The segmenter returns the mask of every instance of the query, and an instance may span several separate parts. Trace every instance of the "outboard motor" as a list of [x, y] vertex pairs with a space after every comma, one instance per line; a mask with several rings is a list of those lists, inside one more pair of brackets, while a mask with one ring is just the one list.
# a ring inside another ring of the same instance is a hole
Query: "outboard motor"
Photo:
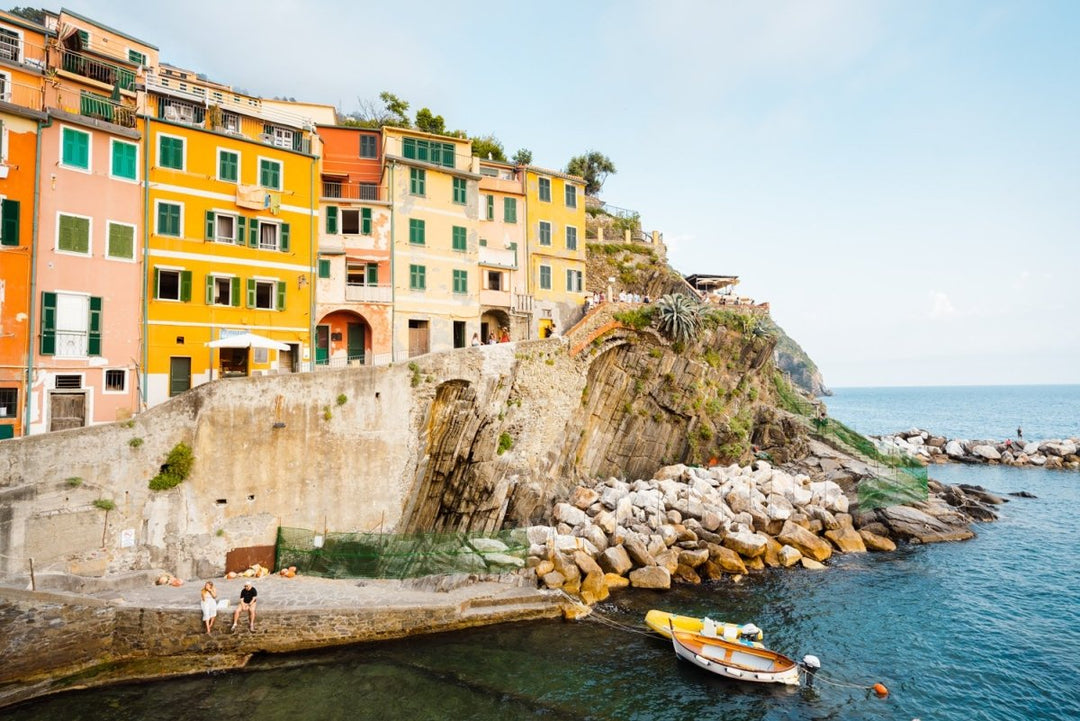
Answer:
[[816, 656], [807, 654], [803, 658], [801, 664], [806, 673], [806, 686], [809, 690], [813, 688], [814, 677], [817, 670], [819, 670], [821, 666], [820, 660]]

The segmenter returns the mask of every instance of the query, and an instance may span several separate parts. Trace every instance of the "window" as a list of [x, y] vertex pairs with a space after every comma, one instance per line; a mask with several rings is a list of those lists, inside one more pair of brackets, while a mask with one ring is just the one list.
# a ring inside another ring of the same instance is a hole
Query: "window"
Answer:
[[466, 204], [467, 188], [466, 180], [462, 178], [453, 178], [453, 202], [457, 204]]
[[501, 291], [502, 287], [503, 273], [499, 271], [492, 271], [488, 270], [486, 275], [487, 279], [487, 283], [486, 287], [491, 290]]
[[155, 268], [154, 279], [154, 298], [160, 300], [168, 300], [184, 302], [189, 302], [191, 298], [192, 275], [191, 271], [165, 268]]
[[360, 231], [360, 211], [357, 209], [341, 209], [341, 233], [348, 235], [357, 235]]
[[572, 226], [566, 226], [566, 248], [569, 250], [577, 250], [577, 228]]
[[454, 158], [454, 145], [450, 143], [444, 143], [422, 139], [407, 137], [402, 140], [402, 152], [404, 157], [450, 168], [455, 167]]
[[409, 266], [410, 274], [410, 289], [422, 291], [426, 289], [426, 266], [412, 264]]
[[236, 134], [240, 134], [240, 115], [231, 112], [222, 111], [218, 128], [227, 133]]
[[[249, 247], [265, 250], [279, 250], [283, 252], [289, 252], [290, 225], [286, 223], [281, 223], [251, 219], [249, 234]], [[242, 230], [242, 222], [239, 229]]]
[[362, 200], [378, 200], [378, 185], [374, 183], [368, 183], [363, 182], [358, 183], [359, 199]]
[[516, 199], [508, 197], [504, 199], [504, 222], [509, 223], [516, 223]]
[[67, 127], [62, 127], [62, 134], [61, 164], [68, 167], [86, 170], [90, 170], [90, 133]]
[[64, 252], [86, 255], [90, 255], [90, 218], [60, 214], [58, 220], [57, 249]]
[[372, 263], [367, 265], [367, 284], [371, 286], [377, 286], [379, 281], [379, 269], [378, 264]]
[[126, 369], [106, 369], [104, 375], [104, 392], [109, 393], [122, 393], [126, 391], [126, 383], [127, 373]]
[[542, 246], [551, 246], [551, 224], [546, 221], [539, 221], [539, 244]]
[[291, 129], [276, 127], [272, 127], [272, 132], [270, 133], [272, 137], [272, 144], [277, 147], [292, 149], [297, 149], [295, 146], [294, 133]]
[[326, 233], [330, 235], [336, 235], [338, 232], [338, 219], [339, 209], [335, 206], [328, 206], [326, 212]]
[[231, 151], [218, 149], [218, 179], [223, 181], [239, 183], [239, 161], [240, 157], [238, 153]]
[[206, 278], [206, 305], [232, 306], [238, 307], [240, 303], [240, 278], [230, 276], [219, 276], [208, 274]]
[[565, 185], [564, 193], [565, 199], [565, 204], [567, 208], [577, 208], [577, 194], [575, 186], [574, 186], [568, 182]]
[[318, 261], [318, 277], [322, 279], [327, 279], [331, 277], [331, 263], [330, 259], [324, 258], [320, 258]]
[[[0, 417], [14, 417], [18, 412], [18, 388], [0, 388]], [[0, 43], [0, 54], [4, 46]]]
[[539, 284], [541, 289], [546, 290], [551, 290], [552, 284], [551, 271], [551, 267], [547, 265], [541, 265], [539, 268]]
[[377, 158], [377, 154], [376, 137], [372, 135], [360, 135], [360, 148], [359, 157], [364, 158]]
[[112, 177], [133, 180], [137, 179], [137, 144], [111, 139], [111, 166], [110, 173]]
[[205, 240], [215, 242], [237, 244], [243, 244], [243, 227], [245, 219], [231, 214], [217, 213], [213, 211], [206, 211], [206, 231]]
[[127, 260], [134, 260], [135, 227], [131, 225], [107, 221], [107, 238], [106, 257]]
[[542, 177], [538, 179], [539, 186], [538, 184], [539, 199], [540, 201], [549, 202], [551, 201], [551, 179]]
[[378, 280], [379, 276], [377, 263], [370, 263], [366, 264], [358, 263], [350, 263], [347, 267], [347, 283], [352, 286], [369, 286], [374, 287], [378, 285]]
[[0, 58], [14, 62], [21, 62], [22, 58], [22, 40], [21, 35], [17, 32], [8, 28], [0, 27]]
[[360, 231], [361, 235], [372, 235], [372, 210], [369, 208], [360, 208], [360, 214], [361, 218], [360, 225]]
[[282, 186], [282, 162], [263, 158], [260, 158], [259, 165], [259, 183], [262, 187], [274, 190], [281, 190]]
[[490, 221], [494, 219], [494, 202], [495, 198], [494, 195], [488, 194], [486, 197], [486, 219]]
[[458, 270], [454, 269], [452, 273], [453, 292], [457, 294], [465, 294], [468, 292], [467, 283], [467, 270]]
[[248, 297], [248, 307], [259, 309], [284, 311], [285, 307], [285, 282], [271, 280], [249, 279], [247, 283]]
[[0, 245], [9, 246], [18, 246], [20, 243], [20, 202], [8, 199], [4, 199], [0, 201]]
[[465, 252], [467, 248], [467, 231], [465, 227], [457, 226], [453, 226], [452, 231], [452, 250]]
[[421, 168], [410, 168], [410, 194], [422, 196], [425, 195], [426, 185], [426, 171]]
[[158, 157], [158, 164], [160, 167], [179, 170], [184, 170], [184, 139], [180, 137], [161, 135], [159, 136]]
[[182, 217], [182, 207], [180, 204], [158, 201], [157, 208], [157, 234], [162, 236], [181, 237]]
[[418, 219], [409, 219], [409, 242], [412, 244], [425, 244], [425, 221]]
[[131, 62], [141, 66], [145, 66], [148, 64], [146, 56], [142, 53], [136, 50], [128, 49], [128, 60]]
[[42, 304], [40, 352], [44, 355], [53, 355], [57, 357], [101, 356], [102, 298], [79, 294], [42, 292]]
[[[0, 101], [11, 102], [11, 89], [12, 87], [10, 74], [2, 72], [0, 72]], [[0, 51], [1, 53], [4, 47], [0, 44]], [[0, 153], [0, 157], [4, 154]]]
[[583, 282], [583, 275], [582, 271], [568, 269], [566, 272], [566, 290], [569, 292], [582, 292]]

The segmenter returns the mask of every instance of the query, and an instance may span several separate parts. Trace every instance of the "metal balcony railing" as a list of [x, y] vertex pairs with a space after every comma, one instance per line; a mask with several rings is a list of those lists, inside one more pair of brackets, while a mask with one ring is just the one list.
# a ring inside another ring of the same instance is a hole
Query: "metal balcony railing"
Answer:
[[102, 96], [83, 91], [80, 100], [80, 114], [84, 116], [98, 119], [128, 128], [136, 128], [136, 115], [135, 108], [122, 105]]
[[5, 76], [0, 76], [0, 102], [4, 102], [33, 110], [39, 111], [43, 109], [43, 89], [39, 86], [33, 86], [20, 83], [12, 83]]
[[55, 333], [56, 344], [55, 345], [55, 357], [86, 357], [88, 349], [88, 333], [84, 331], [69, 331], [57, 330]]
[[120, 90], [135, 91], [135, 74], [132, 70], [86, 56], [80, 53], [68, 50], [62, 50], [61, 68], [65, 71], [99, 82], [114, 86], [119, 86]]
[[322, 199], [329, 199], [372, 201], [379, 201], [379, 188], [377, 184], [371, 183], [352, 183], [330, 180], [322, 180]]

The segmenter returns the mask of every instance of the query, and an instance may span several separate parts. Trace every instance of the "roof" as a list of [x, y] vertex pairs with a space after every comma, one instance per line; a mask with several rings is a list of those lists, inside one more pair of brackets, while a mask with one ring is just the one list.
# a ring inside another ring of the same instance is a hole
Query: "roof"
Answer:
[[410, 128], [405, 128], [388, 125], [383, 125], [383, 132], [396, 133], [406, 135], [412, 135], [429, 138], [453, 141], [459, 143], [471, 143], [471, 139], [454, 136], [437, 134]]
[[549, 175], [585, 185], [586, 183], [585, 179], [579, 176], [572, 175], [564, 172], [544, 168], [537, 166], [529, 165], [524, 167], [529, 171], [540, 174]]
[[685, 280], [690, 284], [695, 287], [699, 285], [717, 285], [734, 284], [738, 282], [740, 276], [730, 275], [694, 274], [685, 276]]
[[65, 14], [83, 21], [94, 25], [99, 28], [145, 46], [156, 51], [160, 49], [157, 46], [123, 32], [63, 7], [61, 9], [61, 15]]
[[23, 17], [14, 15], [7, 11], [0, 10], [0, 17], [6, 22], [19, 27], [46, 35], [54, 34], [47, 28]]

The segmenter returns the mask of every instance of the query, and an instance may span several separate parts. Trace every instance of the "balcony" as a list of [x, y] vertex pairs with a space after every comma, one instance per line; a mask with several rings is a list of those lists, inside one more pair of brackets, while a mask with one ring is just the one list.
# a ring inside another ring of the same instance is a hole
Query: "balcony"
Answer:
[[80, 53], [69, 50], [62, 50], [61, 69], [66, 72], [76, 75], [123, 90], [134, 92], [135, 88], [135, 74], [132, 70], [86, 56]]
[[351, 302], [382, 303], [388, 303], [392, 302], [392, 289], [390, 285], [371, 285], [348, 283], [346, 286], [346, 301]]
[[510, 290], [482, 289], [479, 293], [479, 305], [486, 307], [496, 307], [510, 309], [513, 302], [513, 298]]
[[321, 199], [326, 200], [377, 201], [379, 200], [379, 188], [377, 184], [371, 183], [353, 183], [324, 179], [322, 183], [322, 192]]
[[0, 75], [0, 102], [8, 103], [31, 110], [39, 111], [43, 110], [42, 87], [34, 86], [9, 81], [5, 76]]
[[478, 260], [480, 265], [486, 265], [507, 268], [517, 268], [517, 253], [516, 249], [510, 248], [505, 249], [486, 246], [480, 246], [479, 251]]
[[136, 115], [135, 108], [122, 105], [113, 101], [106, 97], [83, 91], [80, 100], [80, 115], [101, 120], [128, 128], [136, 128]]
[[157, 117], [162, 119], [200, 127], [204, 125], [206, 113], [206, 108], [202, 105], [162, 97], [158, 98]]

